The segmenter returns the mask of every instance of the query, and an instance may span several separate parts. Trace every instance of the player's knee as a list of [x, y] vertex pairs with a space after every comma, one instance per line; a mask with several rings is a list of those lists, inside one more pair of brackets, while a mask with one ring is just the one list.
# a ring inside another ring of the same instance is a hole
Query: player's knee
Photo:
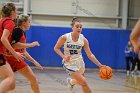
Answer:
[[8, 81], [9, 85], [9, 90], [11, 90], [15, 89], [16, 84], [15, 79], [14, 77], [9, 77], [9, 83]]
[[81, 86], [87, 86], [87, 84], [86, 80], [82, 80], [80, 83]]
[[10, 87], [10, 90], [14, 90], [16, 85], [15, 83], [12, 83]]

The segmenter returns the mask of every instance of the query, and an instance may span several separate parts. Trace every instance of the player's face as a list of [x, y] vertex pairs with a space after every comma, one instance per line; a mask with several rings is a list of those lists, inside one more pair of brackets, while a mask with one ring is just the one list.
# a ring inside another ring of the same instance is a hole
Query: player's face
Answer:
[[17, 18], [17, 11], [15, 10], [16, 11], [12, 11], [11, 16], [13, 20]]
[[31, 19], [30, 21], [30, 18], [28, 18], [24, 25], [25, 30], [29, 30], [31, 24], [30, 23]]
[[82, 23], [80, 22], [75, 22], [75, 23], [72, 29], [73, 29], [73, 32], [80, 34], [82, 30]]

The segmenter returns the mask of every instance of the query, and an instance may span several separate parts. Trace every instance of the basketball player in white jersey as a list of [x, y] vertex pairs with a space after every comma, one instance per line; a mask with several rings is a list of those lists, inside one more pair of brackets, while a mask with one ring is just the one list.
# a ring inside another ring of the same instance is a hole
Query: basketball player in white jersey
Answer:
[[[84, 93], [91, 93], [91, 91], [88, 85], [84, 76], [85, 66], [82, 55], [81, 50], [83, 46], [84, 48], [84, 49], [89, 59], [93, 62], [98, 66], [101, 67], [103, 66], [96, 58], [92, 53], [90, 50], [88, 40], [81, 34], [82, 28], [82, 24], [78, 18], [73, 18], [71, 26], [73, 31], [69, 33], [67, 33], [61, 36], [58, 40], [54, 48], [55, 52], [63, 58], [64, 69], [67, 71], [71, 78], [67, 78], [67, 81], [70, 86], [71, 86], [71, 90], [75, 84], [79, 84], [81, 86]], [[63, 45], [64, 47], [64, 54], [62, 53], [60, 49]]]

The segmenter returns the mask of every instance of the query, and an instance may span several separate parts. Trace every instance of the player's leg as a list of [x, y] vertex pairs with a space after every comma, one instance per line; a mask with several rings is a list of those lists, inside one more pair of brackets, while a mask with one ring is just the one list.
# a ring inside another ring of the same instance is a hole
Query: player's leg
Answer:
[[0, 76], [2, 79], [1, 83], [0, 84], [0, 93], [5, 93], [9, 91], [14, 89], [15, 87], [15, 77], [13, 71], [12, 72], [11, 68], [7, 62], [5, 65], [1, 65], [0, 68]]
[[35, 76], [35, 75], [32, 70], [29, 66], [27, 66], [19, 70], [18, 71], [18, 72], [28, 79], [30, 81], [31, 87], [34, 92], [35, 93], [40, 93], [38, 82]]
[[84, 93], [91, 93], [91, 91], [87, 83], [85, 77], [79, 72], [77, 71], [75, 72], [70, 75], [72, 78], [76, 80], [76, 84], [77, 82], [80, 86], [81, 85], [82, 88]]
[[[75, 85], [79, 83], [74, 79], [70, 78], [72, 77], [68, 77], [67, 80], [67, 82], [71, 84], [71, 85]], [[85, 68], [80, 68], [78, 71], [78, 72], [84, 76], [84, 74]], [[66, 68], [67, 73], [68, 71], [69, 76], [73, 73], [76, 72], [76, 71], [72, 70], [74, 71], [67, 70]]]

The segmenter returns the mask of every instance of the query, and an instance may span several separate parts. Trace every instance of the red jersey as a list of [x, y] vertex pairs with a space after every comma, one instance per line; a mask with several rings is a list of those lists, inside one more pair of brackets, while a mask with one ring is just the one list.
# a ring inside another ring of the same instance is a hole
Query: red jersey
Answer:
[[[13, 32], [12, 35], [12, 39], [11, 44], [14, 44], [18, 42], [22, 43], [26, 43], [26, 35], [24, 31], [18, 27], [16, 27]], [[23, 50], [24, 49], [16, 49], [16, 52], [21, 52], [22, 54]]]
[[[10, 33], [9, 37], [8, 38], [9, 43], [11, 41], [11, 37], [13, 30], [13, 29], [15, 25], [13, 21], [8, 17], [4, 17], [6, 18], [2, 18], [0, 21], [0, 39], [2, 36], [4, 28], [5, 29], [7, 29]], [[7, 49], [5, 47], [0, 40], [0, 54], [4, 54]]]
[[[18, 42], [25, 43], [26, 43], [26, 35], [24, 31], [18, 27], [16, 27], [13, 31], [11, 40], [11, 44], [14, 44]], [[7, 56], [6, 59], [8, 61], [17, 61], [17, 59], [13, 56]], [[17, 49], [14, 51], [22, 53], [24, 52], [24, 49]]]

